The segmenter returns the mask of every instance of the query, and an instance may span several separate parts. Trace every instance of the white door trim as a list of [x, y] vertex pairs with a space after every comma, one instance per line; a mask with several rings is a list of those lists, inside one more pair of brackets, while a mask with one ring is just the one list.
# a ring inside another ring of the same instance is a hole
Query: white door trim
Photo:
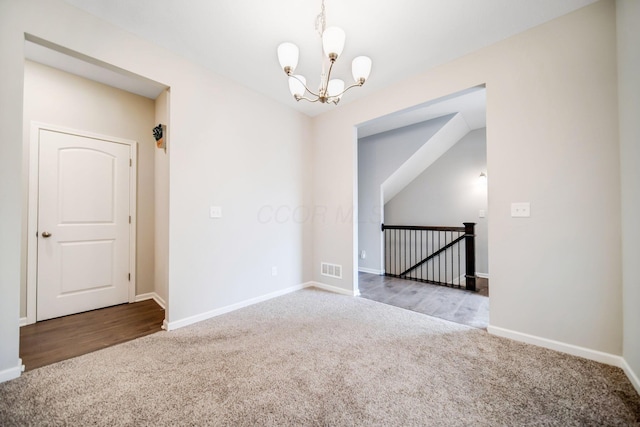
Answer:
[[38, 195], [39, 151], [39, 130], [46, 130], [80, 136], [128, 145], [130, 146], [130, 153], [131, 165], [129, 173], [130, 190], [129, 194], [131, 223], [129, 228], [130, 242], [130, 258], [129, 262], [131, 278], [129, 284], [129, 303], [135, 302], [136, 276], [136, 229], [137, 173], [137, 141], [108, 136], [39, 122], [32, 121], [30, 131], [29, 158], [28, 224], [27, 229], [27, 315], [27, 324], [32, 324], [36, 322], [37, 284], [37, 248], [38, 240], [36, 235], [38, 224]]

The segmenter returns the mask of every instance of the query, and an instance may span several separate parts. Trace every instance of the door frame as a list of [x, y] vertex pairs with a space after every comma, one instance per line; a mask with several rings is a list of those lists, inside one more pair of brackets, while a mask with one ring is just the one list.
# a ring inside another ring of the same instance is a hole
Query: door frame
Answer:
[[131, 217], [129, 228], [129, 266], [131, 276], [128, 295], [129, 303], [135, 302], [136, 292], [136, 239], [137, 181], [137, 141], [130, 140], [40, 122], [32, 121], [30, 128], [29, 153], [28, 217], [27, 232], [27, 282], [26, 297], [27, 301], [26, 312], [27, 324], [32, 324], [36, 322], [37, 289], [37, 261], [38, 255], [37, 251], [38, 239], [36, 234], [38, 230], [38, 206], [39, 152], [39, 134], [41, 130], [46, 130], [128, 145], [130, 154], [131, 166], [129, 170], [129, 213]]

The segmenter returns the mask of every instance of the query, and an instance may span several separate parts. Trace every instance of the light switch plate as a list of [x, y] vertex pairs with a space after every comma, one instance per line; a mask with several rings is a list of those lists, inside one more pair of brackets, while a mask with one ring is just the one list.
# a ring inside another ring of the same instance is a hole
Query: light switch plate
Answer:
[[485, 218], [486, 214], [485, 210], [479, 210], [479, 218]]
[[210, 218], [221, 218], [222, 216], [222, 208], [219, 206], [210, 206]]
[[520, 202], [516, 203], [512, 203], [511, 206], [511, 216], [514, 217], [530, 217], [530, 203], [528, 202]]

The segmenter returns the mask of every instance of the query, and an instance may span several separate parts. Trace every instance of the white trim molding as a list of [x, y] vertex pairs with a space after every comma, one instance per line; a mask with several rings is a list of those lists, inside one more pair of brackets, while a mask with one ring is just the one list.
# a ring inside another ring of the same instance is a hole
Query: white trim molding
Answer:
[[[184, 327], [193, 324], [258, 303], [262, 302], [303, 289], [312, 287], [331, 292], [349, 296], [360, 296], [358, 289], [352, 291], [321, 283], [311, 281], [302, 284], [293, 286], [277, 291], [233, 304], [179, 320], [170, 322], [165, 320], [162, 327], [165, 330], [170, 331]], [[146, 296], [150, 294], [142, 294], [137, 297]]]
[[640, 395], [640, 380], [637, 374], [631, 368], [623, 357], [616, 355], [586, 348], [553, 340], [514, 331], [499, 327], [489, 325], [487, 331], [491, 334], [542, 347], [591, 360], [620, 368], [622, 369], [636, 390]]
[[18, 364], [16, 367], [0, 371], [0, 383], [12, 380], [18, 378], [24, 370], [24, 366], [21, 359], [18, 359]]
[[384, 273], [385, 272], [381, 270], [371, 269], [363, 267], [358, 267], [358, 271], [364, 273], [374, 274], [379, 275], [383, 275]]
[[180, 328], [193, 324], [224, 314], [261, 302], [293, 292], [303, 289], [309, 285], [305, 284], [293, 286], [261, 296], [253, 298], [213, 310], [172, 322], [170, 321], [163, 324], [163, 328], [168, 331], [174, 330]]
[[[461, 285], [466, 284], [466, 276], [467, 275], [463, 274], [455, 278], [454, 278], [447, 282], [446, 283], [450, 284]], [[485, 273], [480, 273], [476, 272], [475, 274], [476, 278], [484, 278], [488, 279], [489, 275]]]
[[151, 299], [153, 299], [161, 308], [166, 310], [166, 302], [155, 292], [151, 292], [147, 293], [141, 294], [135, 296], [135, 298], [134, 302], [139, 302]]
[[602, 363], [618, 367], [624, 369], [625, 361], [621, 356], [616, 355], [561, 342], [531, 335], [499, 327], [489, 325], [487, 331], [491, 334], [538, 346]]
[[634, 387], [638, 394], [640, 394], [640, 379], [637, 374], [633, 371], [624, 358], [622, 361], [623, 365], [622, 368], [625, 373]]
[[349, 290], [330, 285], [325, 284], [320, 282], [309, 282], [304, 285], [304, 287], [315, 287], [326, 291], [335, 293], [348, 296], [359, 296], [360, 294], [359, 290]]
[[28, 325], [28, 321], [27, 317], [21, 317], [19, 320], [19, 326], [22, 327]]

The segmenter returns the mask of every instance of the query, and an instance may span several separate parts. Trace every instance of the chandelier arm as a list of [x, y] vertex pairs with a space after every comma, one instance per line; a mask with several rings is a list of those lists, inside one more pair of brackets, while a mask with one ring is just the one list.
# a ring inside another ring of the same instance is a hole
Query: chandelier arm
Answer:
[[312, 99], [302, 96], [298, 96], [294, 97], [296, 100], [297, 101], [303, 100], [307, 101], [311, 103], [314, 103], [319, 101], [319, 97], [315, 97], [317, 98], [312, 100]]
[[[317, 94], [310, 90], [305, 83], [301, 80], [295, 75], [291, 74], [288, 74], [289, 76], [295, 79], [302, 84], [306, 91], [318, 98], [319, 98], [319, 94]], [[303, 99], [303, 97], [300, 98]], [[313, 102], [315, 102], [314, 100]]]
[[336, 95], [332, 95], [331, 98], [338, 98], [341, 96], [350, 89], [355, 87], [359, 87], [363, 85], [363, 82], [358, 82], [351, 85], [346, 88], [340, 93]]
[[326, 92], [328, 90], [328, 86], [331, 76], [332, 69], [334, 64], [335, 60], [332, 60], [331, 59], [329, 68], [325, 82], [326, 84], [324, 88]]

